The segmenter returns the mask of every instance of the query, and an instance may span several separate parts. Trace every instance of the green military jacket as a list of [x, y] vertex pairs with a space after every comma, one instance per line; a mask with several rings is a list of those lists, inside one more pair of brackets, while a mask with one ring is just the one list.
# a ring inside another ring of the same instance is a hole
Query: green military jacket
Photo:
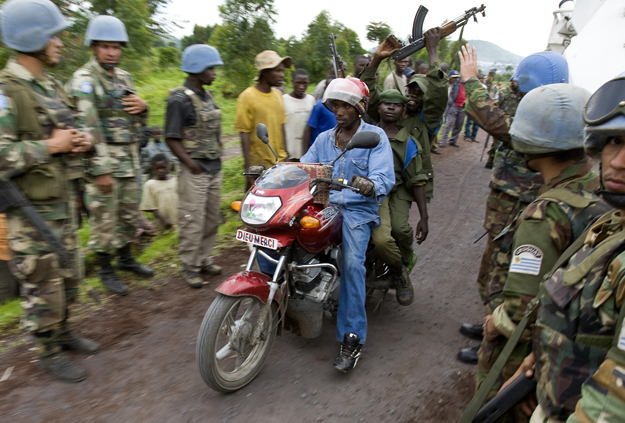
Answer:
[[464, 110], [470, 118], [477, 122], [479, 126], [495, 138], [495, 142], [500, 143], [495, 155], [491, 177], [491, 188], [500, 191], [517, 198], [524, 203], [532, 202], [537, 196], [544, 181], [539, 174], [528, 169], [524, 161], [523, 155], [513, 150], [510, 141], [509, 131], [520, 97], [508, 95], [502, 102], [504, 108], [500, 107], [488, 96], [488, 92], [476, 78], [472, 78], [465, 82], [466, 101]]
[[128, 90], [135, 91], [131, 75], [127, 72], [117, 68], [114, 69], [115, 75], [111, 75], [92, 57], [85, 65], [76, 71], [66, 85], [66, 91], [68, 95], [74, 102], [78, 113], [77, 117], [79, 124], [88, 127], [95, 140], [96, 155], [91, 159], [89, 172], [92, 176], [96, 176], [110, 173], [115, 177], [134, 177], [140, 170], [140, 159], [138, 142], [142, 129], [147, 123], [148, 109], [137, 115], [131, 115], [125, 112], [120, 100], [128, 95]]
[[540, 304], [532, 339], [533, 350], [535, 357], [538, 401], [548, 417], [555, 416], [570, 423], [601, 422], [622, 422], [625, 415], [625, 315], [625, 255], [623, 246], [625, 241], [624, 221], [621, 211], [611, 211], [605, 215], [584, 234], [585, 243], [565, 264], [546, 277], [538, 292]]
[[64, 129], [70, 126], [83, 130], [80, 124], [76, 124], [74, 111], [70, 108], [61, 84], [51, 75], [46, 73], [40, 78], [34, 76], [24, 67], [11, 58], [0, 76], [0, 180], [14, 180], [45, 220], [53, 220], [68, 219], [70, 211], [68, 207], [68, 180], [82, 177], [81, 158], [66, 154], [50, 155], [46, 140], [50, 138], [54, 128]]
[[392, 138], [388, 138], [393, 152], [395, 175], [395, 184], [390, 194], [396, 195], [399, 199], [411, 202], [415, 200], [412, 190], [414, 186], [425, 185], [428, 181], [428, 175], [424, 172], [422, 161], [423, 149], [420, 143], [412, 138], [410, 134], [409, 128], [401, 127], [400, 131]]
[[[422, 161], [423, 173], [427, 176], [428, 180], [425, 186], [426, 196], [428, 202], [433, 196], [433, 183], [434, 175], [430, 152], [430, 145], [429, 132], [434, 133], [440, 127], [442, 116], [447, 106], [449, 81], [447, 75], [440, 70], [440, 65], [438, 63], [430, 66], [425, 79], [427, 87], [424, 93], [423, 109], [417, 114], [405, 115], [398, 123], [408, 129], [412, 138], [422, 146]], [[369, 106], [367, 112], [372, 119], [379, 123], [379, 115], [378, 110], [380, 93], [376, 83], [376, 70], [367, 66], [359, 78], [367, 84], [370, 93]]]

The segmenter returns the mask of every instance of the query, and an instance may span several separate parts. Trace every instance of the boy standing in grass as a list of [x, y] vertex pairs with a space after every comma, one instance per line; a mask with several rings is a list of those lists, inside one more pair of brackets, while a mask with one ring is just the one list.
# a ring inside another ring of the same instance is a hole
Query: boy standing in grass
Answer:
[[156, 227], [159, 232], [170, 229], [175, 225], [177, 218], [177, 207], [178, 201], [177, 178], [173, 175], [169, 174], [169, 162], [165, 154], [161, 153], [154, 156], [151, 163], [152, 167], [151, 172], [153, 177], [144, 184], [143, 195], [140, 206], [140, 210], [144, 212], [151, 212], [156, 219]]
[[305, 93], [309, 83], [309, 76], [307, 71], [303, 69], [296, 69], [292, 74], [292, 80], [293, 90], [291, 93], [282, 95], [287, 118], [287, 122], [284, 124], [286, 136], [286, 145], [292, 159], [299, 159], [308, 149], [308, 144], [303, 145], [303, 136], [307, 121], [315, 104], [314, 96]]

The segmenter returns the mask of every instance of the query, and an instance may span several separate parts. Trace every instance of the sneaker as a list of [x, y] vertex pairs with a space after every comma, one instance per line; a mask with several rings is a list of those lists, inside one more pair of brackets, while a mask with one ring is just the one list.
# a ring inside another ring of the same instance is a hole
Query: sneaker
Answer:
[[190, 286], [194, 288], [201, 288], [204, 284], [204, 282], [199, 273], [199, 272], [184, 269], [181, 271], [181, 275], [184, 281]]
[[459, 147], [460, 146], [455, 143], [449, 143], [449, 145], [454, 147], [459, 148]]
[[203, 266], [200, 273], [204, 273], [210, 275], [219, 275], [221, 274], [223, 269], [219, 266], [214, 264], [208, 264], [210, 265]]
[[356, 365], [358, 360], [360, 357], [362, 349], [362, 344], [360, 344], [360, 337], [354, 333], [345, 333], [343, 342], [342, 342], [339, 355], [334, 362], [334, 368], [340, 372], [347, 373], [353, 369]]
[[466, 142], [471, 142], [472, 140], [472, 138], [468, 136], [465, 135], [463, 139]]
[[54, 353], [49, 353], [41, 355], [39, 359], [39, 363], [42, 370], [49, 372], [56, 378], [62, 381], [69, 382], [80, 382], [86, 378], [86, 371], [82, 368], [71, 361], [67, 356], [60, 352], [56, 352]]
[[431, 154], [441, 155], [442, 153], [438, 150], [431, 150]]

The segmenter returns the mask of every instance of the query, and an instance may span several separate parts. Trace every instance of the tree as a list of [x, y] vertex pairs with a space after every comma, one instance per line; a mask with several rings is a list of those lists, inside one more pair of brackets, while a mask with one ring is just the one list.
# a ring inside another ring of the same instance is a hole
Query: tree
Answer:
[[164, 69], [178, 67], [180, 64], [180, 52], [175, 46], [157, 47], [158, 53], [158, 59], [159, 67]]
[[226, 0], [225, 4], [218, 6], [223, 25], [217, 27], [212, 33], [209, 43], [217, 48], [225, 65], [223, 71], [227, 82], [224, 86], [223, 95], [237, 96], [247, 87], [257, 73], [254, 64], [254, 57], [262, 51], [274, 48], [275, 41], [274, 32], [269, 23], [275, 22], [274, 17], [276, 13], [272, 0]]
[[217, 25], [214, 26], [208, 25], [205, 27], [198, 25], [194, 25], [193, 34], [189, 36], [184, 36], [181, 41], [181, 48], [184, 49], [190, 45], [197, 44], [203, 44], [207, 43], [211, 36]]
[[514, 67], [510, 65], [507, 65], [505, 69], [506, 73], [512, 73], [514, 69]]
[[392, 31], [389, 25], [383, 22], [370, 22], [370, 24], [366, 26], [367, 32], [366, 36], [369, 41], [381, 43], [392, 33]]

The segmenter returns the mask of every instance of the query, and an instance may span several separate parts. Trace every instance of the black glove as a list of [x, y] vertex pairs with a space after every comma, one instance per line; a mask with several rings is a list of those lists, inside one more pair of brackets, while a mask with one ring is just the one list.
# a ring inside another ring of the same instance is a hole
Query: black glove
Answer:
[[375, 191], [375, 185], [373, 181], [366, 177], [352, 175], [352, 187], [359, 189], [360, 194], [366, 197], [370, 197], [374, 195]]
[[247, 173], [254, 174], [262, 175], [266, 169], [266, 168], [264, 165], [260, 164], [258, 165], [253, 165], [249, 167]]

